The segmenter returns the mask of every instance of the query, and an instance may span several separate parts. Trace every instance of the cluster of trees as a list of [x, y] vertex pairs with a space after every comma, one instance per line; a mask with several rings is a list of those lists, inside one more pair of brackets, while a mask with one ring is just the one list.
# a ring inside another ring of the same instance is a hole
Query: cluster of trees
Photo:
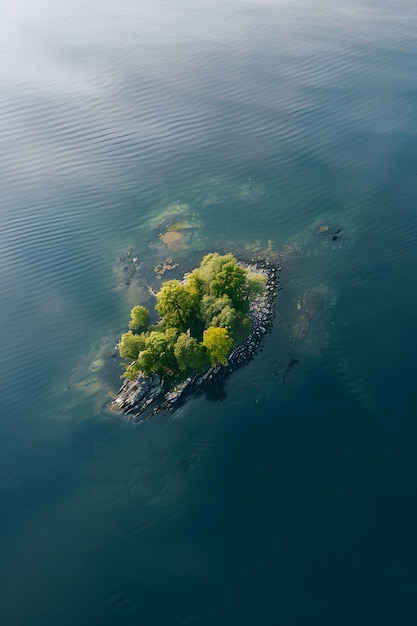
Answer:
[[118, 345], [121, 356], [132, 361], [125, 366], [124, 378], [135, 379], [139, 373], [146, 375], [157, 374], [164, 378], [181, 379], [196, 371], [218, 363], [227, 365], [227, 357], [233, 345], [241, 342], [247, 336], [250, 326], [248, 312], [251, 299], [263, 291], [265, 279], [262, 274], [253, 273], [240, 266], [233, 255], [221, 255], [213, 253], [204, 257], [199, 267], [193, 270], [183, 282], [172, 280], [165, 282], [156, 296], [156, 310], [161, 319], [158, 323], [150, 325], [149, 311], [144, 306], [136, 306], [132, 309], [128, 332], [123, 334]]

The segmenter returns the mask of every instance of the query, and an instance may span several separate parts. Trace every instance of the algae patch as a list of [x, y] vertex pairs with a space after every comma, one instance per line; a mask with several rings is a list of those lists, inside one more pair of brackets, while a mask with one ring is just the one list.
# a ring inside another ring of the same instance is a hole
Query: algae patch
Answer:
[[189, 239], [191, 235], [192, 231], [192, 226], [184, 221], [177, 221], [173, 223], [168, 223], [165, 228], [165, 231], [160, 233], [159, 237], [164, 244], [171, 250], [176, 250], [184, 246]]
[[169, 232], [176, 231], [180, 231], [185, 230], [190, 228], [190, 225], [185, 222], [177, 222], [173, 224], [168, 226], [167, 231]]
[[159, 235], [161, 240], [169, 249], [174, 250], [181, 248], [184, 244], [182, 233], [178, 231], [168, 231]]

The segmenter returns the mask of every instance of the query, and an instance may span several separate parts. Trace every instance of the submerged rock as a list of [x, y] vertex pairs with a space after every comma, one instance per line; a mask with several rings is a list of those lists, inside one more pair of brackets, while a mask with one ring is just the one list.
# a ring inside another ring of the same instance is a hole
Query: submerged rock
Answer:
[[298, 300], [296, 308], [297, 312], [290, 337], [291, 341], [291, 349], [285, 358], [280, 364], [280, 369], [274, 375], [280, 384], [284, 384], [288, 376], [293, 369], [299, 362], [299, 354], [309, 331], [313, 320], [319, 312], [323, 310], [325, 304], [326, 290], [322, 287], [317, 287], [306, 292], [303, 297]]
[[318, 226], [315, 232], [323, 239], [325, 245], [329, 246], [332, 248], [339, 248], [345, 243], [347, 236], [346, 230], [339, 224], [330, 224], [326, 223]]
[[284, 361], [281, 368], [275, 375], [277, 377], [280, 384], [284, 384], [288, 375], [296, 364], [298, 364], [299, 361], [294, 352], [290, 352], [286, 359]]

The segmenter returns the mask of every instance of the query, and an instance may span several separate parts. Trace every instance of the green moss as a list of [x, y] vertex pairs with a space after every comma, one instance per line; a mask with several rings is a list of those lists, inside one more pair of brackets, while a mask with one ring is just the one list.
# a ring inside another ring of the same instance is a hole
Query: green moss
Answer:
[[184, 222], [177, 222], [173, 224], [172, 224], [167, 227], [167, 232], [179, 231], [189, 229], [190, 227], [190, 225], [188, 223]]

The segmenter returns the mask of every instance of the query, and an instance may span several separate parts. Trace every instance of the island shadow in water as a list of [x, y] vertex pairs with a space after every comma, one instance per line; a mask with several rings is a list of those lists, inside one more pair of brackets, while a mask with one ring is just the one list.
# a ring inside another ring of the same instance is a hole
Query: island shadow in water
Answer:
[[224, 400], [227, 396], [225, 389], [225, 380], [223, 379], [211, 383], [211, 385], [205, 388], [204, 393], [209, 401], [216, 402]]

